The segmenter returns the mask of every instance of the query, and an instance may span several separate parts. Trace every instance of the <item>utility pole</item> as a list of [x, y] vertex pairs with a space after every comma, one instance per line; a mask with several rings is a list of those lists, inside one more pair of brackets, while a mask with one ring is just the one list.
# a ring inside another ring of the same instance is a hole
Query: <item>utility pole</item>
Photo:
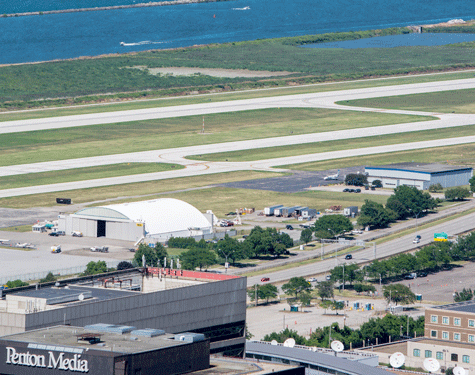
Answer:
[[322, 237], [321, 242], [321, 260], [323, 260], [324, 254], [324, 240]]
[[257, 307], [258, 303], [257, 302], [257, 284], [255, 284], [255, 302], [256, 300], [255, 304], [256, 302], [255, 306]]

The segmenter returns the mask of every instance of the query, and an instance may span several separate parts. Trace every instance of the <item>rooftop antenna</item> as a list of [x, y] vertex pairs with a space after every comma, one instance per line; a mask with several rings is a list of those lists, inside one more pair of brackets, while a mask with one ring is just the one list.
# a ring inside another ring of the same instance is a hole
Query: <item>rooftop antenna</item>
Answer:
[[271, 341], [271, 345], [277, 346], [276, 345], [278, 344], [277, 340], [273, 340]]
[[424, 368], [425, 368], [428, 372], [433, 373], [438, 371], [440, 367], [440, 362], [433, 358], [426, 358], [423, 363]]
[[293, 338], [289, 338], [284, 341], [283, 346], [286, 347], [292, 348], [294, 347], [296, 343], [294, 339]]
[[405, 361], [405, 357], [403, 353], [399, 352], [394, 352], [390, 357], [390, 365], [394, 368], [399, 368], [403, 365]]
[[338, 352], [342, 352], [344, 350], [344, 346], [342, 342], [337, 340], [335, 340], [331, 342], [331, 348], [335, 353], [335, 355], [336, 357]]

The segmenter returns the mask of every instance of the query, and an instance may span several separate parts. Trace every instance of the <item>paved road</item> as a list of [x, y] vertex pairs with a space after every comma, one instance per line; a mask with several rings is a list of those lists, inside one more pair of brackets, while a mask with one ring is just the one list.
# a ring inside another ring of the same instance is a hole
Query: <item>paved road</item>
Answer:
[[[426, 229], [422, 229], [416, 232], [422, 237], [420, 244], [416, 245], [412, 243], [415, 234], [406, 235], [385, 243], [376, 246], [376, 256], [378, 259], [388, 257], [403, 252], [416, 249], [433, 241], [433, 234], [437, 232], [446, 232], [449, 236], [456, 235], [472, 230], [474, 228], [475, 212], [463, 217], [451, 220], [447, 222]], [[271, 282], [277, 282], [284, 281], [296, 276], [308, 276], [328, 273], [333, 268], [337, 265], [354, 263], [363, 264], [375, 259], [374, 248], [371, 242], [367, 248], [352, 253], [353, 257], [351, 261], [344, 260], [344, 256], [334, 257], [310, 264], [297, 267], [285, 270], [268, 273], [263, 270], [260, 276], [256, 276], [248, 277], [248, 287], [257, 284], [261, 284], [260, 280], [262, 276], [270, 277]], [[324, 252], [327, 255], [342, 247], [337, 245], [326, 245]], [[464, 209], [474, 208], [475, 202], [473, 201], [465, 205]], [[320, 256], [320, 248], [311, 251], [315, 256]], [[430, 215], [423, 219], [419, 219], [419, 224], [421, 224], [426, 220], [431, 218]], [[414, 221], [410, 223], [406, 222], [401, 225], [413, 225]], [[323, 279], [322, 275], [319, 279]]]

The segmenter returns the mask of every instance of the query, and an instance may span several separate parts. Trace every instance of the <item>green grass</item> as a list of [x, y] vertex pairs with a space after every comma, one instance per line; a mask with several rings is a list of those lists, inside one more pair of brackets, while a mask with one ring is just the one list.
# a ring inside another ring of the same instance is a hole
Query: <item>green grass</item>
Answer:
[[[452, 137], [456, 135], [458, 137], [471, 136], [475, 130], [475, 125], [451, 128], [437, 129], [416, 132], [402, 133], [380, 136], [358, 138], [356, 142], [353, 140], [342, 140], [321, 142], [277, 147], [238, 151], [222, 153], [209, 154], [189, 157], [191, 159], [213, 161], [227, 161], [232, 162], [262, 160], [290, 156], [310, 154], [328, 152], [336, 150], [349, 150], [357, 148], [373, 147], [387, 145], [416, 142]], [[299, 164], [288, 167], [287, 165], [279, 166], [280, 168], [301, 169]], [[339, 165], [346, 165], [342, 163]]]
[[31, 163], [41, 161], [59, 160], [170, 148], [253, 139], [310, 133], [315, 132], [427, 120], [429, 117], [332, 110], [328, 109], [283, 108], [279, 109], [268, 109], [205, 115], [205, 134], [201, 134], [203, 116], [194, 116], [89, 126], [30, 132], [0, 134], [0, 150], [2, 154], [0, 166]]
[[[1, 231], [20, 232], [31, 232], [32, 230], [32, 225], [19, 225], [15, 226], [6, 228], [0, 228]], [[20, 249], [23, 250], [31, 250], [29, 249]]]
[[[283, 176], [283, 173], [278, 173], [247, 171], [216, 174], [204, 176], [198, 176], [146, 182], [85, 189], [72, 190], [61, 193], [64, 197], [71, 198], [74, 204], [88, 203], [94, 201], [96, 205], [104, 205], [119, 202], [125, 202], [145, 200], [164, 197], [164, 194], [171, 196], [173, 192], [204, 188], [210, 185], [246, 180]], [[58, 192], [53, 193], [29, 195], [25, 196], [4, 198], [0, 199], [0, 207], [14, 208], [47, 207], [56, 205], [56, 199]], [[225, 209], [217, 209], [221, 216], [230, 211]]]
[[[389, 86], [407, 84], [443, 81], [470, 78], [474, 78], [474, 72], [449, 72], [432, 74], [414, 75], [382, 79], [371, 79], [352, 81], [332, 82], [299, 86], [294, 86], [246, 91], [231, 91], [204, 95], [180, 96], [152, 99], [148, 98], [125, 101], [115, 101], [111, 98], [108, 103], [102, 103], [98, 105], [79, 104], [63, 107], [59, 103], [53, 102], [49, 104], [59, 106], [54, 108], [31, 109], [27, 111], [5, 112], [0, 112], [0, 121], [9, 121], [84, 114], [89, 113], [101, 113], [115, 111], [141, 109], [194, 104], [266, 97], [312, 93], [373, 87]], [[41, 101], [42, 106], [47, 106], [49, 101]], [[104, 102], [104, 98], [98, 101]]]
[[339, 104], [354, 106], [358, 106], [376, 108], [399, 109], [433, 112], [453, 113], [462, 114], [471, 114], [475, 113], [475, 89], [465, 89], [459, 90], [439, 92], [398, 96], [392, 96], [380, 98], [355, 100], [349, 101], [341, 101]]
[[471, 165], [475, 166], [475, 148], [473, 144], [465, 144], [463, 145], [449, 146], [406, 151], [391, 152], [380, 154], [345, 158], [329, 160], [318, 162], [312, 162], [299, 164], [287, 165], [284, 168], [311, 171], [334, 169], [344, 167], [348, 167], [366, 165], [380, 165], [405, 162], [411, 162], [432, 163], [437, 162], [455, 165]]
[[[408, 32], [406, 28], [395, 28], [390, 30], [364, 31], [232, 43], [182, 49], [161, 50], [90, 59], [82, 59], [35, 64], [5, 66], [0, 68], [0, 103], [6, 108], [22, 106], [19, 101], [35, 101], [24, 106], [49, 104], [38, 99], [90, 96], [82, 99], [61, 99], [56, 102], [65, 104], [98, 100], [97, 94], [130, 92], [121, 96], [138, 98], [147, 96], [148, 89], [155, 95], [175, 95], [184, 92], [269, 87], [293, 84], [314, 83], [318, 82], [421, 72], [439, 71], [447, 69], [473, 67], [475, 54], [473, 43], [446, 46], [355, 49], [328, 49], [300, 48], [299, 45], [318, 41], [358, 39], [364, 37]], [[157, 67], [193, 67], [285, 71], [294, 73], [296, 77], [272, 78], [221, 78], [199, 75], [189, 77], [149, 75], [147, 71], [139, 69], [127, 69], [134, 66]]]
[[61, 183], [75, 181], [80, 181], [138, 174], [159, 172], [185, 168], [181, 165], [162, 163], [123, 163], [121, 164], [116, 164], [101, 166], [82, 168], [36, 173], [8, 176], [0, 177], [0, 188], [3, 189]]

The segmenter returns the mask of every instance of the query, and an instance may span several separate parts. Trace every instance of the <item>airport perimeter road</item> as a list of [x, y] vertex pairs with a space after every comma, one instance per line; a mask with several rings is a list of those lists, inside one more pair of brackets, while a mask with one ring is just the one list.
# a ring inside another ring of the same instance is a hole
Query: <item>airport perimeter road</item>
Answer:
[[[445, 232], [450, 236], [459, 234], [471, 230], [475, 227], [475, 213], [474, 213], [416, 232], [422, 237], [420, 244], [412, 244], [415, 234], [403, 236], [376, 246], [376, 259], [388, 257], [400, 253], [416, 249], [433, 241], [433, 235], [437, 232]], [[357, 251], [352, 253], [353, 259], [348, 261], [344, 259], [344, 256], [334, 257], [306, 265], [302, 265], [284, 270], [266, 273], [264, 269], [260, 275], [256, 276], [248, 277], [247, 281], [248, 287], [257, 284], [264, 284], [260, 281], [262, 277], [269, 277], [271, 283], [287, 281], [291, 278], [300, 276], [304, 277], [316, 275], [322, 275], [326, 274], [337, 265], [356, 263], [359, 264], [365, 264], [375, 259], [373, 247], [371, 243], [368, 248]], [[330, 246], [325, 246], [325, 254], [327, 255], [339, 247], [335, 245]], [[318, 281], [323, 281], [325, 276], [320, 276]]]
[[[92, 125], [117, 123], [133, 121], [178, 117], [250, 110], [283, 107], [321, 107], [363, 111], [369, 111], [373, 109], [364, 108], [337, 106], [334, 102], [346, 100], [424, 93], [475, 88], [475, 78], [469, 79], [444, 81], [368, 88], [317, 93], [289, 95], [250, 99], [176, 106], [89, 114], [15, 121], [6, 121], [0, 122], [0, 133], [9, 133]], [[398, 113], [406, 113], [421, 114], [421, 112], [409, 111], [386, 110], [378, 109], [377, 112]]]

